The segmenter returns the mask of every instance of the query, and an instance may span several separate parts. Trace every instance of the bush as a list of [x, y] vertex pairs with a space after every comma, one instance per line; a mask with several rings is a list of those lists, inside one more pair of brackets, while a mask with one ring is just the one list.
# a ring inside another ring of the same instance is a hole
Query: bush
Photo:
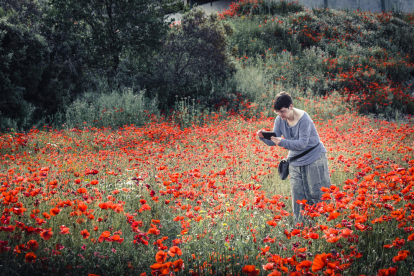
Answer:
[[225, 11], [220, 14], [221, 18], [232, 17], [236, 16], [249, 15], [256, 15], [265, 14], [270, 15], [279, 14], [284, 15], [299, 12], [304, 10], [303, 5], [299, 5], [299, 1], [294, 1], [274, 0], [268, 1], [246, 0], [240, 0], [231, 4], [229, 9]]
[[227, 50], [227, 36], [231, 35], [232, 31], [231, 27], [223, 21], [219, 21], [217, 15], [212, 14], [207, 16], [203, 10], [199, 9], [194, 9], [184, 15], [181, 24], [171, 27], [168, 37], [164, 42], [162, 50], [157, 54], [153, 60], [150, 73], [143, 73], [140, 77], [139, 83], [144, 83], [147, 90], [147, 96], [153, 98], [158, 95], [161, 109], [167, 110], [172, 107], [177, 98], [189, 97], [199, 99], [206, 96], [210, 93], [212, 81], [222, 81], [233, 71], [233, 67], [231, 57]]
[[[244, 80], [253, 78], [248, 76], [240, 78], [239, 82], [244, 84], [242, 89], [236, 89], [254, 101], [262, 99], [263, 91], [272, 91], [272, 85], [294, 90], [311, 91], [316, 95], [326, 95], [337, 91], [360, 112], [367, 113], [382, 114], [389, 118], [394, 117], [395, 109], [410, 114], [414, 113], [412, 90], [411, 84], [414, 78], [413, 53], [414, 38], [412, 17], [389, 13], [376, 13], [353, 11], [341, 11], [326, 9], [317, 9], [273, 15], [263, 10], [256, 15], [244, 12], [247, 6], [257, 6], [261, 3], [243, 2], [243, 8], [237, 9], [232, 18], [228, 18], [234, 29], [234, 34], [229, 41], [230, 47], [240, 63], [240, 67], [259, 76], [250, 82]], [[263, 78], [262, 84], [254, 89], [244, 89], [259, 79]], [[285, 59], [285, 52], [290, 54], [289, 59]], [[249, 74], [238, 72], [236, 76]]]
[[101, 83], [99, 90], [97, 91], [85, 93], [83, 96], [73, 102], [67, 109], [65, 114], [66, 122], [66, 127], [70, 128], [87, 126], [100, 128], [101, 127], [121, 127], [125, 125], [132, 125], [142, 126], [150, 120], [150, 116], [158, 114], [156, 98], [151, 101], [144, 96], [145, 92], [141, 91], [134, 93], [133, 89], [127, 88], [120, 88], [116, 90], [111, 90], [107, 85]]

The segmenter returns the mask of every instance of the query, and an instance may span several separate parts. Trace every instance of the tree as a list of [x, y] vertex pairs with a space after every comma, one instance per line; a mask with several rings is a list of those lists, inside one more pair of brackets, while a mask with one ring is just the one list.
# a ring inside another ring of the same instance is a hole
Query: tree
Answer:
[[9, 23], [4, 16], [0, 20], [0, 114], [3, 118], [18, 119], [29, 115], [29, 103], [27, 97], [36, 93], [36, 89], [41, 80], [42, 73], [46, 64], [48, 49], [47, 44], [42, 37], [32, 33], [22, 26]]
[[166, 15], [165, 11], [172, 0], [152, 1], [154, 0], [49, 0], [50, 4], [49, 23], [57, 28], [78, 38], [85, 48], [87, 52], [87, 62], [88, 68], [93, 69], [103, 70], [106, 74], [108, 78], [114, 77], [119, 67], [121, 59], [129, 55], [139, 59], [145, 62], [161, 44], [161, 40], [166, 33], [168, 24], [165, 21]]
[[81, 91], [83, 60], [84, 55], [77, 41], [69, 41], [68, 36], [63, 33], [55, 32], [43, 24], [42, 17], [42, 8], [40, 2], [36, 0], [0, 0], [0, 129], [12, 127], [20, 129], [25, 129], [39, 122], [50, 123], [51, 115], [64, 110], [65, 106]]
[[214, 14], [206, 15], [203, 9], [194, 9], [183, 16], [181, 24], [171, 28], [169, 33], [163, 44], [162, 48], [154, 58], [152, 62], [153, 69], [151, 75], [143, 75], [140, 83], [146, 83], [148, 97], [153, 98], [157, 95], [160, 102], [161, 108], [167, 108], [172, 106], [177, 96], [198, 98], [208, 95], [213, 81], [223, 81], [229, 74], [235, 70], [229, 53], [227, 47], [227, 36], [232, 35], [233, 29], [226, 23], [219, 20], [217, 15]]

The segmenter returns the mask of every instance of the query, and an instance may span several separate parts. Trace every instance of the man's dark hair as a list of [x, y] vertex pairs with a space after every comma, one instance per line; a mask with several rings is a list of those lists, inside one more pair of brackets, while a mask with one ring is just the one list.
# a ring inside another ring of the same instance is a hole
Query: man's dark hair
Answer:
[[281, 110], [283, 107], [288, 108], [289, 108], [292, 103], [292, 97], [287, 93], [283, 91], [276, 96], [274, 105], [274, 109], [277, 111]]

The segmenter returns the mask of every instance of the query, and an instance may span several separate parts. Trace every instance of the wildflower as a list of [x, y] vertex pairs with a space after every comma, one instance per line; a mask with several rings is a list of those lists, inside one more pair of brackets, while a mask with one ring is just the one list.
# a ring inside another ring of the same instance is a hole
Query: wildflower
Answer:
[[41, 236], [43, 240], [48, 240], [52, 237], [53, 233], [51, 230], [53, 228], [48, 228], [50, 229], [45, 229], [44, 231], [40, 233], [40, 237]]
[[50, 215], [55, 216], [58, 214], [59, 214], [60, 210], [59, 208], [55, 207], [50, 210]]
[[155, 258], [157, 263], [160, 263], [161, 264], [165, 262], [167, 258], [168, 254], [163, 251], [158, 251], [156, 254]]
[[389, 276], [396, 275], [398, 268], [399, 267], [390, 267], [392, 268], [385, 269], [381, 269], [379, 270], [377, 275], [380, 276]]
[[174, 255], [177, 254], [180, 256], [182, 255], [182, 252], [180, 248], [176, 246], [172, 246], [168, 252], [168, 254], [172, 257], [176, 256]]
[[409, 251], [407, 250], [401, 250], [403, 251], [399, 251], [397, 256], [393, 257], [392, 261], [395, 262], [399, 262], [404, 260], [410, 255], [411, 255]]
[[331, 255], [323, 253], [322, 254], [316, 255], [313, 261], [312, 266], [312, 271], [316, 272], [323, 269], [324, 267], [328, 265], [328, 261], [327, 258]]
[[37, 250], [39, 247], [39, 245], [37, 241], [35, 240], [29, 240], [27, 243], [28, 250], [29, 249]]
[[264, 270], [269, 271], [273, 270], [274, 268], [274, 264], [272, 263], [267, 263], [267, 264], [262, 266]]
[[151, 228], [148, 230], [148, 234], [160, 235], [158, 234], [160, 234], [160, 230], [159, 230], [156, 228]]
[[250, 276], [255, 276], [259, 274], [260, 272], [260, 270], [258, 269], [256, 269], [255, 265], [246, 265], [242, 268], [242, 272], [249, 275]]
[[87, 189], [82, 187], [83, 188], [78, 188], [77, 191], [80, 195], [81, 194], [87, 193]]
[[61, 231], [60, 234], [70, 234], [70, 229], [64, 225], [63, 225], [61, 226], [60, 227]]
[[319, 234], [315, 233], [309, 233], [309, 237], [312, 239], [319, 239]]
[[30, 252], [26, 254], [25, 257], [25, 262], [30, 263], [35, 263], [36, 259], [36, 254], [32, 252]]
[[153, 275], [167, 275], [171, 272], [170, 271], [169, 269], [172, 264], [172, 262], [168, 262], [163, 264], [157, 263], [156, 263], [150, 266]]
[[342, 229], [341, 232], [341, 237], [345, 238], [346, 239], [354, 232], [347, 228], [344, 229]]
[[299, 271], [303, 269], [305, 269], [307, 272], [312, 265], [312, 262], [308, 260], [305, 260], [303, 261], [297, 265], [296, 264], [296, 269]]
[[266, 251], [267, 253], [270, 249], [270, 246], [266, 246], [265, 248], [260, 248], [262, 252], [259, 254], [263, 255], [266, 255]]
[[184, 263], [182, 259], [179, 259], [173, 262], [172, 261], [173, 268], [174, 266], [173, 270], [176, 272], [177, 272], [184, 269]]
[[82, 230], [81, 232], [81, 236], [82, 234], [83, 239], [88, 239], [90, 235], [91, 234], [87, 231], [89, 230], [84, 229], [86, 230]]

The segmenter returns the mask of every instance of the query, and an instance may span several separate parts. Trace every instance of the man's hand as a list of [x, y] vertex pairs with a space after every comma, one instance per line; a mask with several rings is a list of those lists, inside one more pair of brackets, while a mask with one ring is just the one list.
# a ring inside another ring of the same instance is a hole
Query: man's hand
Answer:
[[278, 146], [282, 139], [281, 137], [271, 137], [271, 141], [272, 141]]
[[261, 130], [258, 130], [256, 134], [259, 136], [257, 137], [264, 138], [263, 134], [261, 133], [266, 130], [262, 129], [259, 129]]

